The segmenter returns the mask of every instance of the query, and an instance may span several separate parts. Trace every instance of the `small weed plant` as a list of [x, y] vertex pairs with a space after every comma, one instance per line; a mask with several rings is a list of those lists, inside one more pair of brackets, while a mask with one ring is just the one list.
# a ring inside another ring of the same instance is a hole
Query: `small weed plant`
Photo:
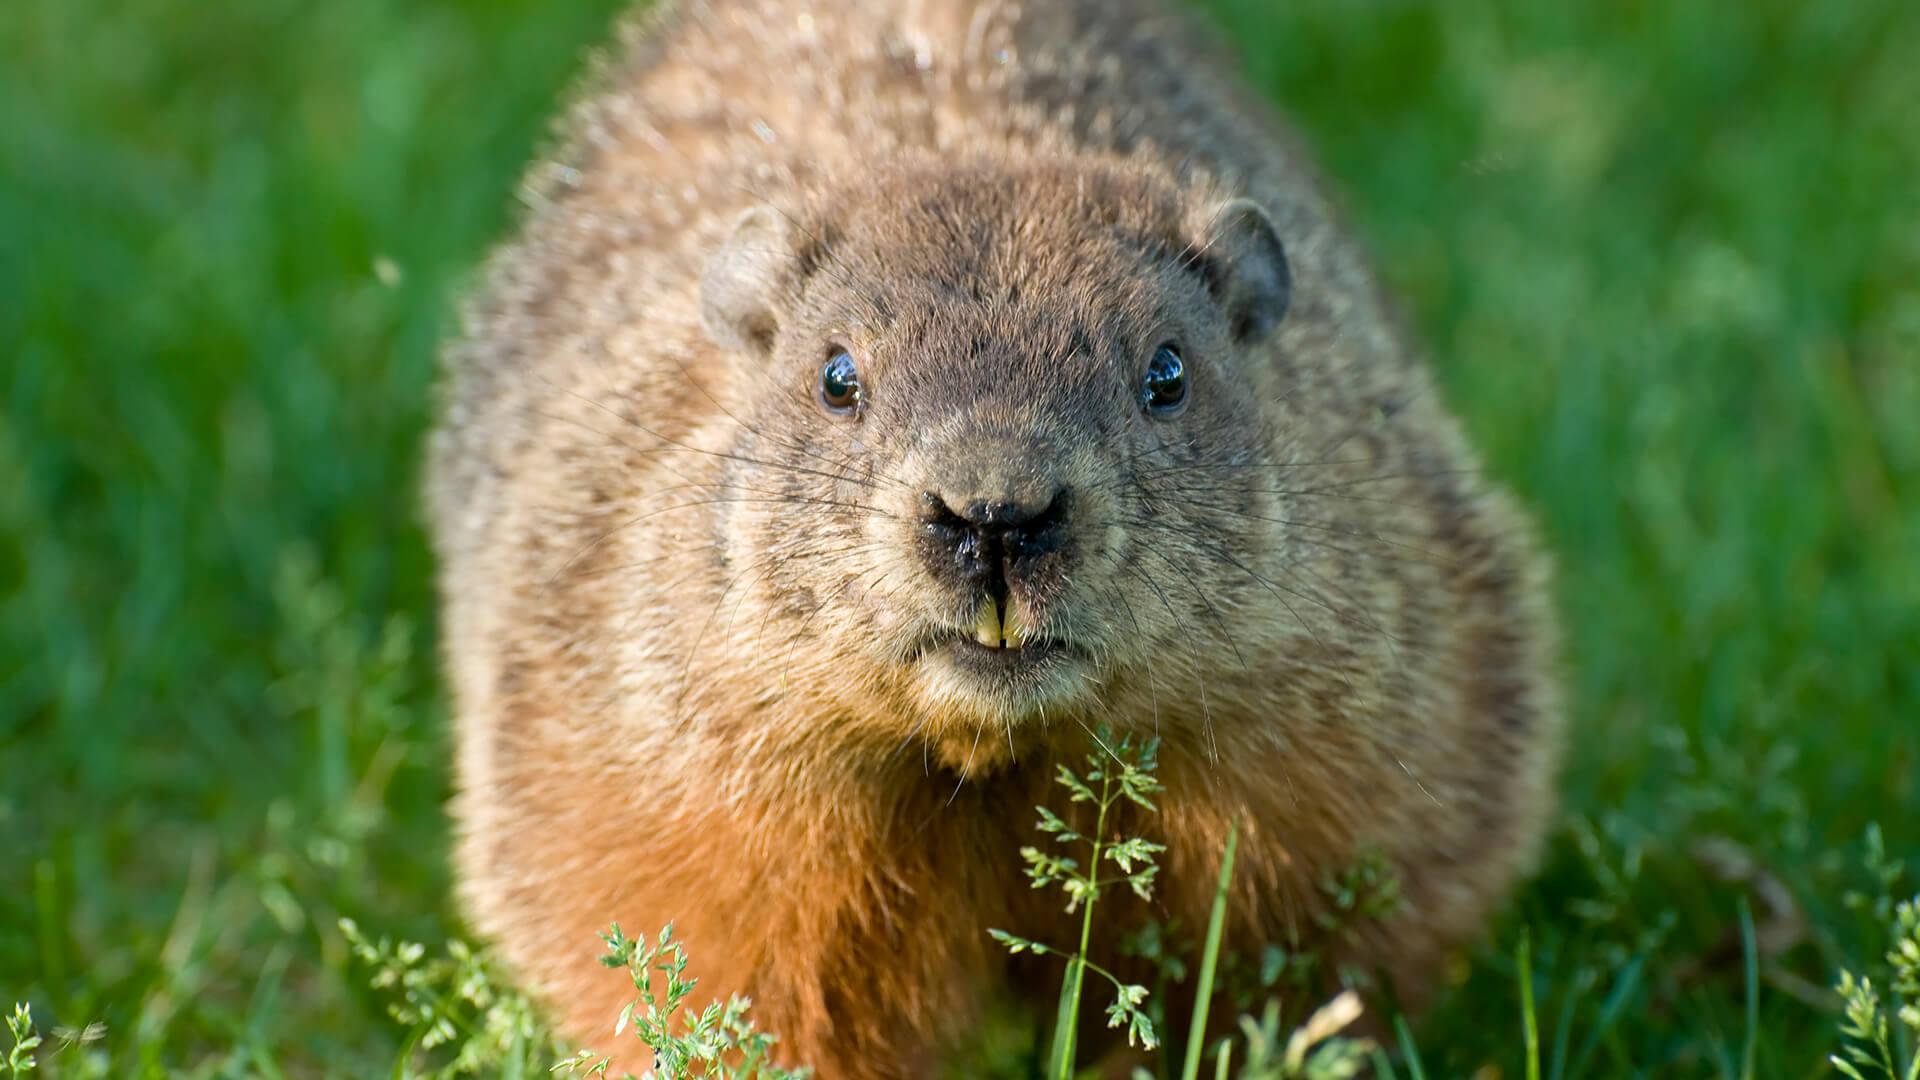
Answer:
[[[1155, 858], [1165, 848], [1138, 836], [1107, 840], [1107, 824], [1121, 802], [1131, 802], [1151, 813], [1160, 785], [1153, 775], [1157, 743], [1121, 740], [1105, 753], [1090, 754], [1085, 779], [1061, 763], [1055, 782], [1068, 792], [1071, 804], [1092, 804], [1096, 823], [1092, 835], [1082, 835], [1046, 806], [1037, 807], [1040, 830], [1058, 850], [1029, 846], [1020, 849], [1033, 888], [1057, 887], [1066, 897], [1066, 913], [1081, 915], [1078, 949], [1070, 951], [995, 928], [987, 932], [1014, 954], [1029, 952], [1062, 958], [1066, 963], [1047, 1075], [1064, 1080], [1072, 1075], [1078, 1019], [1086, 972], [1091, 971], [1108, 981], [1116, 995], [1106, 1011], [1110, 1028], [1125, 1027], [1129, 1044], [1153, 1049], [1159, 1042], [1144, 1004], [1149, 993], [1143, 985], [1128, 983], [1088, 958], [1095, 912], [1104, 890], [1122, 884], [1143, 900], [1150, 899], [1158, 868]], [[1102, 877], [1102, 861], [1112, 864], [1112, 873]], [[1084, 866], [1071, 852], [1085, 851]]]
[[370, 986], [392, 997], [387, 1006], [390, 1017], [410, 1031], [403, 1052], [405, 1075], [435, 1078], [539, 1074], [560, 1052], [530, 1000], [513, 987], [488, 954], [455, 939], [436, 955], [417, 942], [370, 938], [350, 919], [342, 919], [338, 925], [357, 959], [372, 970]]
[[20, 1077], [35, 1070], [37, 1066], [34, 1052], [41, 1043], [41, 1039], [35, 1032], [29, 1005], [17, 1002], [7, 1020], [11, 1044], [6, 1061], [9, 1077]]
[[[1105, 1010], [1109, 1028], [1125, 1028], [1129, 1045], [1151, 1050], [1160, 1045], [1146, 986], [1126, 981], [1090, 958], [1095, 910], [1106, 890], [1123, 885], [1142, 900], [1150, 900], [1163, 846], [1140, 836], [1109, 836], [1109, 825], [1125, 803], [1155, 813], [1157, 741], [1115, 737], [1104, 731], [1096, 734], [1096, 749], [1087, 756], [1084, 777], [1061, 763], [1055, 779], [1072, 804], [1089, 804], [1094, 818], [1093, 833], [1083, 835], [1052, 809], [1036, 807], [1039, 828], [1051, 846], [1022, 848], [1025, 871], [1035, 889], [1053, 887], [1064, 893], [1066, 913], [1081, 915], [1078, 948], [1069, 950], [995, 928], [987, 932], [1014, 954], [1029, 953], [1059, 957], [1066, 962], [1046, 1075], [1054, 1080], [1068, 1080], [1075, 1074], [1078, 1020], [1087, 971], [1107, 981], [1115, 995]], [[1338, 1036], [1360, 1013], [1359, 997], [1347, 991], [1283, 1040], [1279, 1004], [1271, 1001], [1259, 1019], [1243, 1015], [1241, 1026], [1248, 1049], [1238, 1075], [1244, 1080], [1338, 1080], [1355, 1075], [1369, 1059], [1370, 1043]], [[1221, 971], [1221, 945], [1238, 835], [1237, 822], [1228, 831], [1201, 958], [1193, 1012], [1184, 1042], [1182, 1080], [1195, 1080], [1201, 1071], [1209, 1009]], [[1133, 954], [1153, 962], [1161, 973], [1161, 986], [1184, 981], [1188, 967], [1163, 927], [1149, 926], [1131, 938]], [[1227, 1038], [1214, 1046], [1214, 1076], [1232, 1076], [1233, 1041]], [[1280, 966], [1270, 957], [1263, 965], [1270, 986]], [[1136, 1075], [1151, 1080], [1152, 1074], [1140, 1069]]]
[[[602, 965], [626, 971], [638, 995], [623, 1008], [614, 1028], [616, 1037], [630, 1028], [653, 1054], [653, 1074], [666, 1078], [696, 1076], [743, 1080], [803, 1080], [809, 1070], [784, 1070], [769, 1062], [776, 1037], [758, 1030], [747, 1014], [751, 1004], [748, 998], [733, 995], [724, 1005], [714, 1002], [696, 1013], [686, 1008], [698, 979], [687, 976], [688, 956], [682, 944], [673, 938], [673, 926], [668, 923], [650, 945], [643, 935], [629, 938], [616, 923], [603, 937], [609, 951], [601, 959]], [[611, 1060], [584, 1049], [555, 1066], [554, 1071], [603, 1077]]]
[[[1858, 1080], [1884, 1076], [1889, 1080], [1920, 1080], [1920, 895], [1895, 904], [1886, 889], [1899, 877], [1899, 865], [1884, 856], [1878, 828], [1868, 833], [1868, 868], [1880, 878], [1880, 895], [1871, 901], [1850, 897], [1889, 929], [1889, 943], [1879, 972], [1840, 971], [1836, 987], [1845, 1019], [1841, 1020], [1839, 1050], [1827, 1060], [1844, 1076]], [[1874, 974], [1879, 974], [1883, 984], [1874, 983]]]

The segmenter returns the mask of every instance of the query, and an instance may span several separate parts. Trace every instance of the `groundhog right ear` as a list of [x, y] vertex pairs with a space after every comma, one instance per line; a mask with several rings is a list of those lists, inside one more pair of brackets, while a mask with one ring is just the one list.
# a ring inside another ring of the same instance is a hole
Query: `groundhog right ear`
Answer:
[[1292, 287], [1289, 261], [1271, 218], [1259, 204], [1249, 199], [1235, 198], [1218, 207], [1212, 215], [1202, 254], [1210, 285], [1232, 319], [1232, 333], [1238, 341], [1251, 342], [1265, 338], [1278, 327], [1290, 306]]
[[796, 271], [800, 257], [793, 240], [793, 228], [784, 214], [762, 205], [743, 213], [727, 241], [711, 256], [701, 280], [701, 313], [707, 332], [721, 347], [763, 355], [770, 352], [778, 324], [777, 312]]

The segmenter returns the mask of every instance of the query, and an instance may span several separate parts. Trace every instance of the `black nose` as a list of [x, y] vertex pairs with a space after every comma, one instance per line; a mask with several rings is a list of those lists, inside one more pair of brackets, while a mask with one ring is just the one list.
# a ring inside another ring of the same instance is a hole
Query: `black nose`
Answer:
[[1070, 490], [1059, 487], [1045, 502], [985, 499], [967, 501], [958, 512], [936, 492], [923, 492], [923, 522], [929, 560], [937, 568], [957, 574], [962, 580], [984, 585], [997, 596], [1004, 596], [1007, 580], [1018, 576], [1064, 546]]

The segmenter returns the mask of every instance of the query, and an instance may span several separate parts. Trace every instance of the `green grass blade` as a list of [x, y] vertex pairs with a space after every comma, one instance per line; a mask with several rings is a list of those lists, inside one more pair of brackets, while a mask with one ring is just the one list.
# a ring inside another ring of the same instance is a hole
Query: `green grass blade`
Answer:
[[1549, 1057], [1551, 1065], [1547, 1072], [1549, 1080], [1566, 1080], [1573, 1023], [1576, 1008], [1593, 984], [1591, 976], [1580, 975], [1574, 978], [1564, 992], [1551, 1053]]
[[1571, 1078], [1584, 1075], [1603, 1038], [1609, 1033], [1624, 1011], [1627, 1003], [1637, 989], [1647, 956], [1641, 954], [1633, 957], [1623, 968], [1600, 1011], [1567, 1076]]
[[1396, 1036], [1411, 1080], [1426, 1080], [1426, 1076], [1416, 1043], [1404, 1015], [1395, 1015], [1394, 1022]]
[[1237, 819], [1230, 827], [1221, 863], [1215, 898], [1212, 906], [1191, 1024], [1188, 1032], [1185, 1061], [1182, 1073], [1183, 1080], [1197, 1080], [1205, 1039], [1207, 1017], [1216, 971], [1220, 941], [1222, 936], [1228, 893], [1237, 845]]
[[1078, 956], [1069, 959], [1062, 981], [1046, 1075], [1057, 1080], [1071, 1076], [1077, 1020], [1077, 988], [1082, 960]]
[[1518, 960], [1526, 1052], [1526, 1080], [1541, 1080], [1538, 1029], [1534, 998], [1531, 965], [1530, 928], [1523, 932], [1518, 954]]

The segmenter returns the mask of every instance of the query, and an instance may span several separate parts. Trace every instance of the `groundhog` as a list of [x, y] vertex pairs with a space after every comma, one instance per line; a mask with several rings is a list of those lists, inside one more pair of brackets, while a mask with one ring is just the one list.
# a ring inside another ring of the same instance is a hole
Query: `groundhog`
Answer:
[[[1115, 827], [1167, 845], [1152, 903], [1101, 910], [1116, 936], [1140, 917], [1203, 929], [1228, 828], [1240, 822], [1227, 947], [1312, 941], [1334, 877], [1363, 858], [1393, 870], [1401, 900], [1391, 914], [1328, 943], [1337, 963], [1414, 1002], [1532, 861], [1550, 815], [1560, 729], [1542, 562], [1509, 499], [1482, 472], [1294, 134], [1235, 79], [1225, 53], [1180, 12], [1150, 0], [705, 0], [637, 16], [564, 122], [556, 153], [531, 171], [519, 235], [495, 254], [446, 356], [446, 398], [428, 474], [457, 737], [457, 865], [464, 908], [575, 1038], [605, 1049], [631, 985], [593, 963], [596, 930], [676, 925], [706, 998], [748, 993], [782, 1060], [830, 1078], [925, 1076], [1009, 989], [1052, 996], [1039, 968], [1013, 969], [989, 926], [1072, 947], [1059, 895], [1030, 888], [1019, 862], [1059, 763], [1080, 767], [1097, 731], [1160, 741], [1160, 805]], [[1121, 961], [1098, 933], [1094, 959]]]

